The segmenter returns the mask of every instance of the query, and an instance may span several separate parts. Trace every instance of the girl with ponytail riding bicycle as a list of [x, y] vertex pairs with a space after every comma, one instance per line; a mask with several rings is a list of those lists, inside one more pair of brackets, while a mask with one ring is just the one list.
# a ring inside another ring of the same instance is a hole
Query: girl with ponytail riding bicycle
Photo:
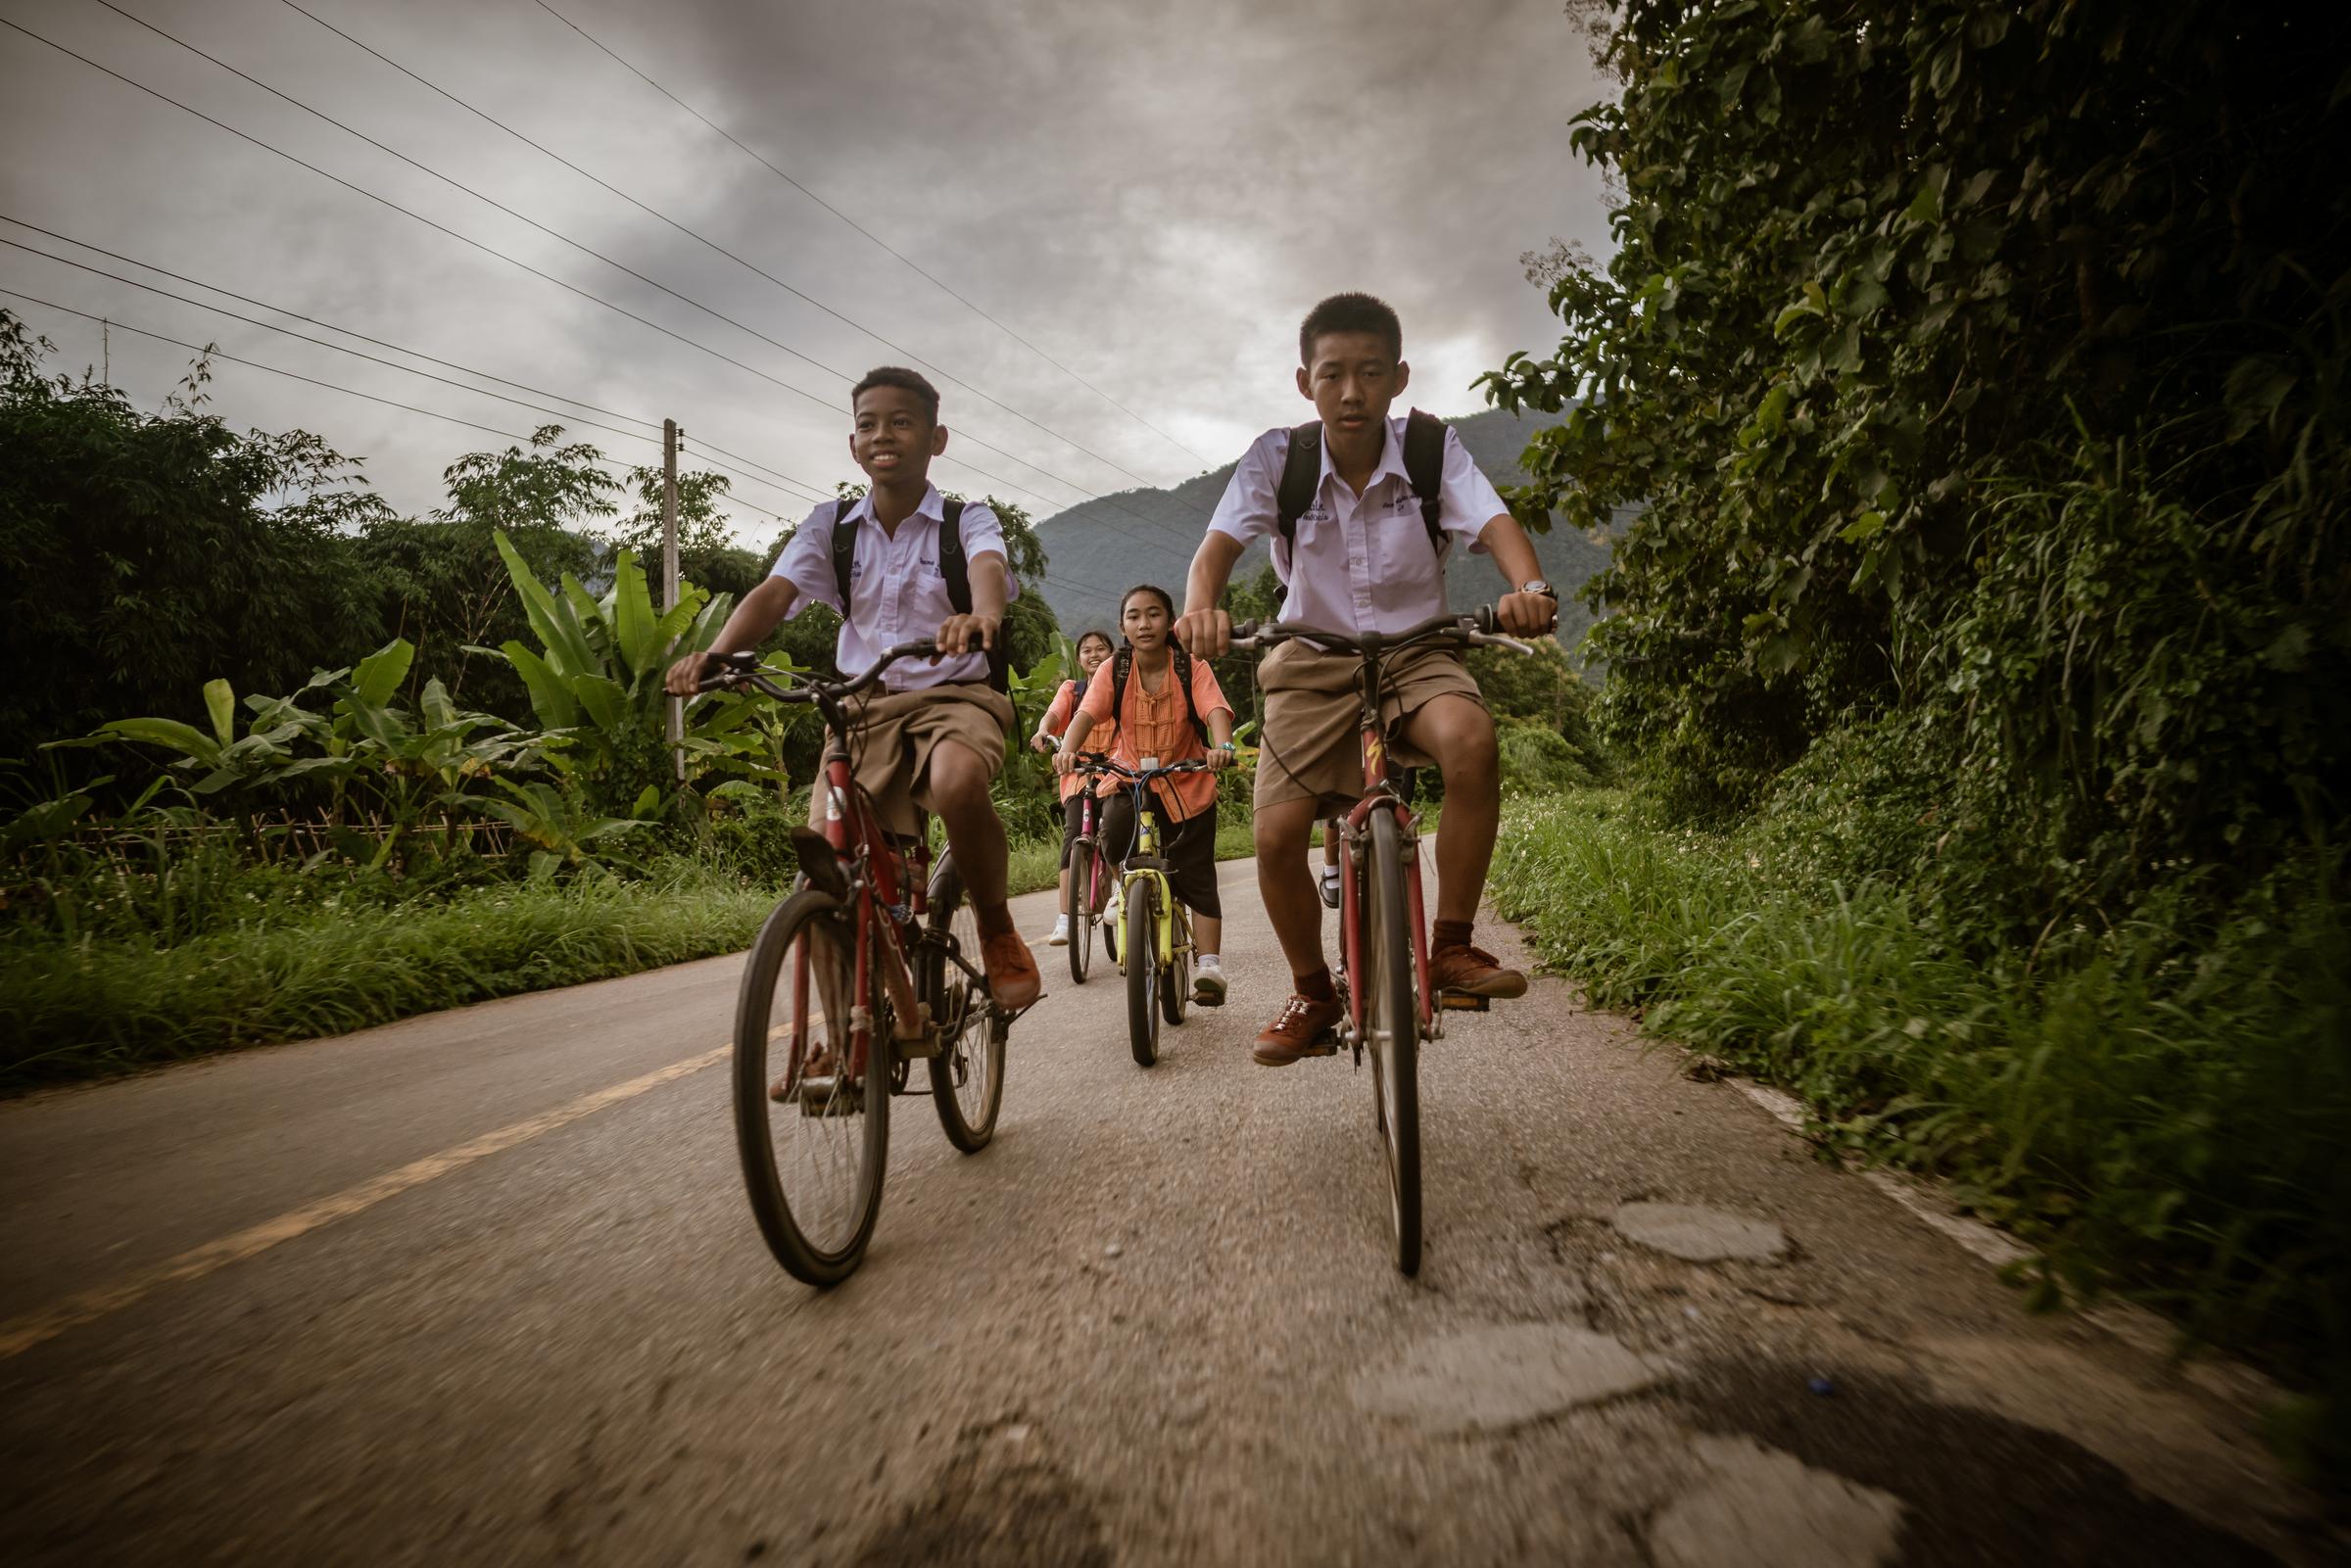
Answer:
[[[1080, 634], [1075, 645], [1077, 677], [1063, 682], [1030, 740], [1033, 750], [1050, 755], [1065, 733], [1092, 674], [1113, 656], [1115, 649], [1109, 633], [1093, 627]], [[1059, 775], [1057, 810], [1063, 819], [1063, 833], [1059, 865], [1059, 913], [1047, 943], [1058, 948], [1069, 942], [1073, 908], [1071, 879], [1072, 844], [1082, 827], [1081, 813], [1071, 809], [1071, 800], [1084, 788], [1084, 780], [1078, 772]]]
[[[1089, 737], [1102, 724], [1116, 725], [1111, 758], [1131, 770], [1204, 758], [1215, 771], [1232, 764], [1234, 714], [1206, 659], [1191, 659], [1170, 641], [1175, 603], [1165, 589], [1143, 584], [1127, 592], [1121, 603], [1121, 627], [1128, 644], [1093, 676], [1063, 736], [1054, 766], [1065, 778], [1073, 776]], [[1192, 773], [1158, 779], [1151, 786], [1163, 859], [1174, 895], [1192, 912], [1197, 964], [1192, 1001], [1203, 1006], [1223, 1005], [1227, 985], [1221, 965], [1221, 913], [1216, 861], [1217, 792], [1213, 776]], [[1136, 827], [1132, 799], [1115, 779], [1103, 783], [1102, 842], [1111, 861], [1124, 861], [1133, 841]]]

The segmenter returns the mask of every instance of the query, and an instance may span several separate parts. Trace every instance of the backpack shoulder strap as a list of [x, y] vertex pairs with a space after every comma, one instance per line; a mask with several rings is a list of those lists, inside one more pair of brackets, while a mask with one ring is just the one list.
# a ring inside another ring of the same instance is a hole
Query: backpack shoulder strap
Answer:
[[830, 550], [839, 599], [843, 617], [847, 615], [858, 530], [853, 527], [844, 530], [840, 525], [843, 516], [853, 504], [845, 501], [836, 501], [831, 522]]
[[1292, 428], [1277, 494], [1277, 533], [1285, 547], [1293, 544], [1297, 521], [1314, 504], [1320, 480], [1322, 428], [1318, 420]]
[[1192, 688], [1193, 664], [1188, 652], [1179, 645], [1172, 649], [1171, 679], [1180, 686], [1186, 713], [1192, 727], [1205, 747], [1208, 740], [1208, 731], [1197, 710]]
[[1415, 408], [1409, 412], [1404, 445], [1404, 462], [1412, 490], [1418, 501], [1432, 549], [1442, 556], [1446, 542], [1441, 526], [1442, 478], [1447, 431], [1442, 420]]
[[957, 499], [949, 499], [944, 501], [938, 536], [938, 565], [945, 582], [951, 605], [957, 614], [971, 614], [973, 602], [968, 562], [960, 533], [960, 521], [965, 502]]
[[1112, 684], [1111, 723], [1114, 730], [1123, 723], [1125, 699], [1132, 665], [1132, 648], [1123, 645], [1114, 654], [1110, 664]]

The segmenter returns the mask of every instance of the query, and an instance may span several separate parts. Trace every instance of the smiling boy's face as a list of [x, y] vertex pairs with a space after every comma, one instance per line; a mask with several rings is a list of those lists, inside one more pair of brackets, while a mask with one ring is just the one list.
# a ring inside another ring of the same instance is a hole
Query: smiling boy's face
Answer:
[[1315, 338], [1311, 361], [1298, 372], [1299, 391], [1314, 403], [1327, 434], [1347, 445], [1380, 429], [1394, 399], [1409, 385], [1409, 365], [1392, 356], [1387, 339], [1377, 332], [1327, 332]]
[[930, 419], [921, 397], [909, 389], [886, 385], [871, 388], [857, 398], [850, 446], [852, 458], [874, 483], [889, 483], [927, 477], [930, 459], [944, 451], [947, 430]]

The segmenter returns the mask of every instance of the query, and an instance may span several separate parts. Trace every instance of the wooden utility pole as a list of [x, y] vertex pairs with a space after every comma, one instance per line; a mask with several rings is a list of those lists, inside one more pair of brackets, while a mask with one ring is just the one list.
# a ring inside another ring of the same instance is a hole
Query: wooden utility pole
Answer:
[[[662, 507], [661, 611], [665, 614], [677, 604], [679, 590], [678, 510], [677, 458], [684, 432], [673, 419], [664, 419], [664, 474]], [[683, 717], [684, 699], [673, 695], [667, 700], [666, 736], [671, 749], [674, 778], [682, 786], [686, 777]]]

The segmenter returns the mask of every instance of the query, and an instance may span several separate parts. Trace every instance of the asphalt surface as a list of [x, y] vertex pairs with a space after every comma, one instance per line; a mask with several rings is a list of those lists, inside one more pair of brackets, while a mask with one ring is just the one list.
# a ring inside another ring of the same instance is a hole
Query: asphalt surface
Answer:
[[[2029, 1318], [1989, 1267], [1858, 1176], [1827, 1165], [1733, 1082], [1703, 1082], [1554, 978], [1487, 1015], [1457, 1015], [1423, 1060], [1427, 1253], [1417, 1281], [1394, 1273], [1369, 1081], [1342, 1057], [1267, 1070], [1246, 1050], [1286, 983], [1244, 863], [1224, 867], [1232, 1005], [1165, 1032], [1158, 1068], [1131, 1064], [1115, 971], [1077, 988], [1039, 940], [1049, 995], [1014, 1031], [998, 1138], [975, 1158], [948, 1148], [927, 1097], [896, 1101], [886, 1207], [864, 1270], [825, 1295], [795, 1285], [767, 1257], [741, 1194], [722, 1066], [739, 962], [723, 959], [0, 1105], [0, 1559], [13, 1563], [1698, 1563], [2326, 1562], [2343, 1548], [2265, 1456], [2237, 1390], [2077, 1319]], [[1751, 1221], [1759, 1256], [1689, 1262], [1618, 1226], [1624, 1204], [1689, 1206]], [[1018, 902], [1025, 931], [1050, 924], [1043, 897]]]

